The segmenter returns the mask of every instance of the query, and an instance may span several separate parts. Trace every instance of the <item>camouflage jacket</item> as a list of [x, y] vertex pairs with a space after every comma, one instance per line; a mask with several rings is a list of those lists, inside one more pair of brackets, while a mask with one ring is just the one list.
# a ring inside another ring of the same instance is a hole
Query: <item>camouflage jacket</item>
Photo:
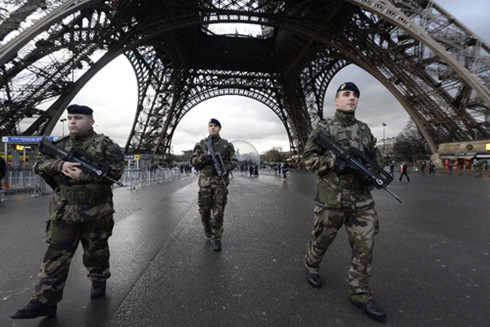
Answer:
[[[233, 144], [218, 136], [216, 137], [212, 137], [213, 143], [214, 151], [220, 153], [224, 162], [226, 171], [224, 179], [227, 186], [229, 183], [229, 172], [237, 167], [237, 160]], [[219, 187], [224, 185], [220, 177], [218, 176], [214, 165], [208, 165], [200, 168], [200, 175], [198, 183], [199, 187]], [[208, 136], [195, 145], [191, 159], [191, 164], [198, 169], [202, 165], [201, 154], [209, 154], [206, 142], [207, 142], [209, 137]]]
[[302, 158], [305, 167], [318, 175], [316, 200], [318, 205], [333, 208], [350, 208], [354, 210], [374, 208], [374, 201], [370, 191], [374, 187], [369, 187], [362, 183], [356, 174], [339, 175], [333, 168], [336, 157], [332, 151], [323, 149], [314, 143], [311, 138], [320, 126], [325, 129], [332, 139], [340, 144], [346, 149], [352, 146], [361, 150], [367, 153], [374, 154], [375, 160], [381, 165], [382, 159], [380, 152], [375, 147], [376, 139], [372, 134], [367, 124], [355, 119], [354, 115], [345, 114], [337, 110], [334, 116], [326, 120], [322, 120], [317, 127], [313, 130], [307, 143]]
[[[56, 182], [55, 195], [50, 205], [49, 218], [55, 220], [60, 219], [77, 222], [93, 220], [114, 213], [111, 182], [82, 171], [79, 180], [73, 180], [60, 173], [64, 161], [41, 154], [33, 167], [33, 172], [39, 175], [48, 175]], [[69, 150], [73, 147], [79, 148], [109, 165], [111, 169], [109, 176], [116, 180], [120, 179], [124, 170], [124, 156], [119, 146], [108, 137], [97, 133], [91, 129], [86, 133], [79, 135], [70, 135], [59, 140], [56, 145], [62, 149]]]

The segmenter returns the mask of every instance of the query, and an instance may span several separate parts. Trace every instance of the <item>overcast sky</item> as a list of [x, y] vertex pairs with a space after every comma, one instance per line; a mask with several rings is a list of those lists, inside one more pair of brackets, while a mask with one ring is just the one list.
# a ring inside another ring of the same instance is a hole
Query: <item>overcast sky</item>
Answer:
[[[285, 151], [289, 150], [289, 141], [283, 125], [274, 113], [266, 106], [249, 98], [234, 96], [224, 96], [208, 100], [195, 107], [184, 116], [173, 135], [172, 152], [180, 155], [182, 150], [191, 150], [195, 143], [207, 135], [207, 123], [210, 117], [218, 119], [222, 125], [221, 137], [231, 140], [243, 140], [249, 142], [261, 153], [269, 150], [274, 147], [280, 147]], [[136, 81], [133, 70], [125, 57], [120, 56], [99, 72], [82, 90], [73, 101], [73, 103], [86, 104], [94, 109], [95, 130], [109, 136], [122, 146], [126, 143], [134, 118], [137, 101]], [[375, 79], [360, 69], [352, 65], [345, 68], [334, 77], [326, 94], [326, 106], [324, 110], [326, 116], [330, 116], [335, 110], [333, 99], [336, 88], [345, 81], [354, 81], [360, 89], [361, 96], [357, 112], [357, 117], [369, 124], [374, 135], [379, 139], [383, 139], [383, 130], [382, 123], [386, 123], [385, 132], [386, 138], [395, 137], [408, 122], [408, 115], [395, 98]], [[490, 25], [487, 17], [490, 12], [490, 0], [463, 1], [459, 0], [440, 0], [436, 2], [449, 12], [486, 42], [490, 44]], [[53, 135], [63, 134], [61, 122], [54, 129]], [[64, 133], [68, 132], [64, 125]]]

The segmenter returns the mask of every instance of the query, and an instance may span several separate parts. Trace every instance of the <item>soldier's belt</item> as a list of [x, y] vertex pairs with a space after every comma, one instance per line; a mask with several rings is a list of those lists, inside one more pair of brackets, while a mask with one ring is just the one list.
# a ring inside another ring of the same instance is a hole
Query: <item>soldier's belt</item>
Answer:
[[88, 203], [94, 195], [93, 192], [76, 190], [59, 189], [57, 192], [58, 195], [70, 201], [79, 201], [84, 203]]

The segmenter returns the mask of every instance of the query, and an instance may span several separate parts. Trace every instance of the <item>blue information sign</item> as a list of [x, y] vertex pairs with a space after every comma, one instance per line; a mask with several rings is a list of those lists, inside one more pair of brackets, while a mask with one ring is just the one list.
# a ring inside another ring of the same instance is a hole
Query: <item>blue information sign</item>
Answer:
[[125, 159], [128, 160], [147, 160], [151, 159], [151, 155], [143, 154], [136, 154], [132, 155], [125, 155]]
[[[5, 143], [40, 143], [43, 137], [44, 136], [3, 136], [2, 138], [2, 142]], [[46, 137], [48, 138], [52, 141], [55, 141], [60, 137], [56, 136], [50, 136]]]

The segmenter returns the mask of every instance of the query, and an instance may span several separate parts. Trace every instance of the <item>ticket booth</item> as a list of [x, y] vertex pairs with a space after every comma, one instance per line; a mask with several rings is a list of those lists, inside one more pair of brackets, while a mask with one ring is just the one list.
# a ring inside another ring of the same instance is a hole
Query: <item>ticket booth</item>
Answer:
[[[44, 136], [3, 136], [1, 139], [4, 152], [3, 156], [5, 159], [7, 166], [7, 173], [6, 180], [12, 189], [21, 189], [33, 187], [37, 196], [39, 193], [44, 194], [51, 192], [50, 188], [46, 186], [45, 182], [32, 172], [32, 168], [36, 160], [40, 143]], [[46, 137], [52, 141], [56, 140], [60, 137], [52, 136]]]
[[148, 168], [149, 164], [151, 160], [151, 156], [146, 154], [134, 154], [132, 155], [125, 155], [125, 167], [130, 170], [139, 169], [143, 169]]
[[[4, 157], [8, 168], [20, 170], [23, 169], [31, 169], [35, 161], [38, 151], [38, 146], [44, 136], [3, 136], [2, 141], [4, 149]], [[55, 141], [60, 137], [54, 136], [47, 136], [51, 141]]]

